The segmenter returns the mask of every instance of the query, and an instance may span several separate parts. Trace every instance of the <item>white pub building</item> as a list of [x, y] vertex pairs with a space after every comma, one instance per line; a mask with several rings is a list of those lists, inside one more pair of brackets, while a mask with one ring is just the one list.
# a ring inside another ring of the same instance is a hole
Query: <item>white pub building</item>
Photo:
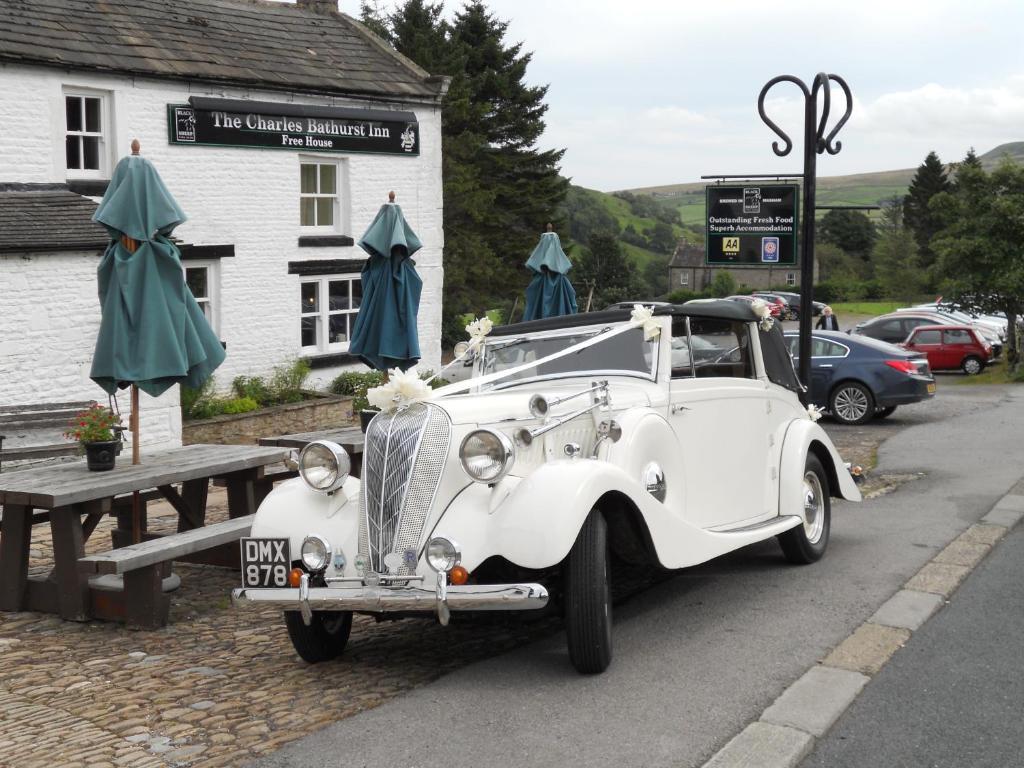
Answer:
[[[90, 220], [115, 165], [136, 138], [189, 218], [177, 231], [188, 283], [228, 353], [215, 378], [220, 390], [239, 375], [263, 375], [302, 356], [313, 363], [312, 385], [323, 385], [357, 361], [348, 354], [348, 341], [361, 296], [360, 272], [367, 255], [355, 244], [391, 191], [424, 245], [414, 258], [424, 284], [418, 322], [424, 367], [438, 368], [440, 357], [442, 270], [441, 100], [448, 82], [423, 71], [336, 8], [335, 0], [298, 0], [297, 4], [244, 0], [136, 0], [114, 3], [97, 0], [0, 1], [0, 412], [40, 403], [107, 399], [88, 377], [99, 323], [96, 269], [108, 235]], [[158, 399], [142, 396], [142, 446], [171, 447], [180, 443], [181, 421], [177, 386]]]

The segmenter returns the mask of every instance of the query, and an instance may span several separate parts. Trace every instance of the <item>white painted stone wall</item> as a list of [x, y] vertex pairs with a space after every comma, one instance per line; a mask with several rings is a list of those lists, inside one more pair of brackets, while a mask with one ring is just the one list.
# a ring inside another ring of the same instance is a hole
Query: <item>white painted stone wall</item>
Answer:
[[[140, 139], [143, 155], [152, 161], [190, 219], [175, 232], [183, 241], [199, 245], [235, 244], [235, 257], [219, 260], [219, 335], [227, 344], [227, 359], [216, 374], [218, 388], [225, 389], [236, 375], [264, 375], [301, 355], [299, 329], [300, 277], [288, 274], [288, 262], [321, 259], [366, 259], [359, 247], [299, 248], [299, 151], [184, 146], [168, 144], [166, 105], [186, 102], [191, 95], [413, 111], [419, 120], [421, 148], [419, 157], [337, 153], [304, 155], [342, 158], [348, 167], [350, 228], [345, 233], [358, 240], [391, 190], [425, 247], [414, 257], [424, 284], [419, 319], [422, 367], [439, 368], [443, 245], [440, 110], [436, 105], [334, 98], [159, 81], [17, 65], [0, 65], [0, 182], [64, 182], [64, 88], [92, 89], [110, 97], [108, 168], [129, 151], [132, 138]], [[95, 287], [96, 256], [79, 254], [0, 258], [0, 405], [103, 396], [102, 391], [87, 379], [99, 313]], [[151, 407], [166, 412], [155, 420], [169, 422], [163, 433], [172, 442], [181, 435], [176, 392], [143, 405], [143, 434]], [[310, 385], [324, 385], [339, 372], [338, 368], [315, 369]]]
[[[0, 386], [0, 405], [14, 405], [34, 403], [94, 400], [106, 405], [108, 395], [88, 377], [100, 321], [96, 276], [99, 252], [52, 254], [0, 254]], [[140, 393], [140, 446], [159, 448], [181, 444], [181, 420], [177, 386], [156, 399]], [[130, 407], [129, 392], [118, 392], [117, 404], [127, 426]]]

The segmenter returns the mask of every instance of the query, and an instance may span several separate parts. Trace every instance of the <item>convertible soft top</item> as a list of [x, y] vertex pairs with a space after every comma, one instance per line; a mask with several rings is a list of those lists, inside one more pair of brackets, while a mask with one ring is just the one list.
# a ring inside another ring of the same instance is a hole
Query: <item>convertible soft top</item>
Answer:
[[[617, 323], [630, 320], [632, 308], [607, 310], [554, 317], [494, 327], [490, 335], [497, 337], [580, 326]], [[701, 316], [748, 322], [758, 319], [748, 303], [721, 299], [702, 299], [690, 301], [680, 305], [654, 306], [653, 311], [654, 316], [665, 315]]]

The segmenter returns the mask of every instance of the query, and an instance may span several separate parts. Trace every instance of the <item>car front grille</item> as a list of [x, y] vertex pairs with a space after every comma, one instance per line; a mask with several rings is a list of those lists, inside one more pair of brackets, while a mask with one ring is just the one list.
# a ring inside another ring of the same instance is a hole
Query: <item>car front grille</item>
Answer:
[[[428, 404], [417, 403], [408, 407], [380, 414], [372, 420], [367, 430], [363, 454], [362, 487], [360, 506], [359, 549], [369, 569], [378, 574], [411, 575], [415, 570], [415, 557], [422, 531], [444, 467], [451, 436], [450, 421], [442, 409]], [[393, 552], [400, 558], [389, 568], [384, 559]]]

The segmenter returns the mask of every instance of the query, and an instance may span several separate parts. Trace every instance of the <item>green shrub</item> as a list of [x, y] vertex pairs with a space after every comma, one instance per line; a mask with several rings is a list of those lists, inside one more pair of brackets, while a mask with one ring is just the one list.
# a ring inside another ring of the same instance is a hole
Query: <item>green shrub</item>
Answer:
[[386, 374], [381, 371], [369, 371], [365, 372], [347, 371], [338, 375], [328, 386], [329, 391], [335, 394], [351, 396], [353, 400], [353, 409], [356, 413], [370, 406], [365, 394], [369, 388], [381, 385], [386, 382]]
[[702, 294], [701, 293], [683, 289], [679, 289], [668, 294], [667, 301], [674, 304], [681, 304], [691, 300], [702, 298]]
[[256, 410], [260, 407], [258, 402], [254, 399], [250, 397], [239, 397], [237, 398], [223, 399], [216, 401], [220, 409], [220, 414], [237, 414], [244, 413]]
[[237, 398], [246, 398], [254, 400], [257, 404], [268, 404], [272, 399], [272, 394], [270, 389], [262, 377], [256, 376], [237, 376], [232, 383], [232, 390]]
[[215, 398], [214, 393], [215, 389], [214, 385], [215, 379], [211, 376], [198, 388], [192, 388], [182, 384], [180, 388], [180, 401], [182, 412], [182, 418], [186, 420], [208, 418], [207, 413], [210, 407], [210, 402]]
[[309, 361], [304, 359], [298, 359], [290, 363], [275, 367], [272, 372], [269, 382], [260, 376], [237, 376], [232, 383], [232, 390], [237, 398], [248, 398], [253, 400], [261, 407], [268, 407], [281, 404], [299, 402], [306, 399], [302, 387], [311, 369]]

